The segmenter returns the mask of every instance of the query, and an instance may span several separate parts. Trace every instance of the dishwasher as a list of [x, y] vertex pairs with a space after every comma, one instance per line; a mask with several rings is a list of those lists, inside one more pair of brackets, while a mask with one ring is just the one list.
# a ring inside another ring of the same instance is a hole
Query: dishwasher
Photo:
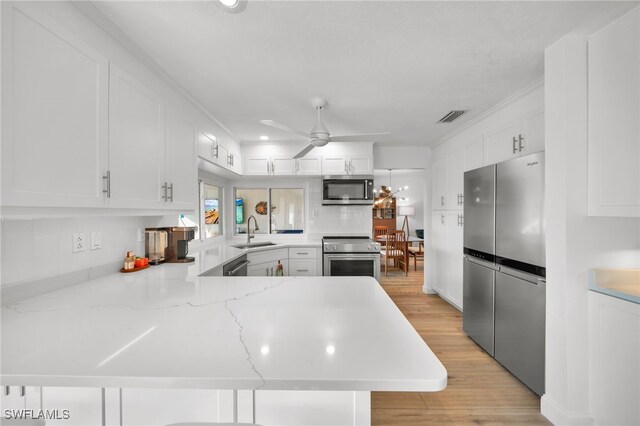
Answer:
[[199, 275], [202, 276], [247, 276], [247, 267], [250, 262], [247, 258], [246, 254], [221, 266], [216, 267], [205, 272]]
[[247, 276], [247, 267], [250, 262], [247, 258], [247, 255], [245, 254], [234, 260], [223, 265], [223, 276]]

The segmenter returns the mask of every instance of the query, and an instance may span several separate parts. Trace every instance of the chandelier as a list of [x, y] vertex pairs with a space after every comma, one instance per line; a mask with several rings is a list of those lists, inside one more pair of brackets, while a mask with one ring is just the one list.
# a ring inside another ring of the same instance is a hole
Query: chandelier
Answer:
[[[410, 187], [407, 185], [398, 187], [394, 190], [391, 186], [391, 175], [392, 169], [388, 169], [389, 173], [389, 183], [387, 186], [381, 185], [379, 189], [375, 189], [373, 190], [378, 199], [374, 202], [374, 206], [378, 204], [384, 203], [387, 199], [393, 198], [400, 192], [408, 189]], [[402, 201], [409, 201], [409, 198], [403, 197], [395, 197]]]

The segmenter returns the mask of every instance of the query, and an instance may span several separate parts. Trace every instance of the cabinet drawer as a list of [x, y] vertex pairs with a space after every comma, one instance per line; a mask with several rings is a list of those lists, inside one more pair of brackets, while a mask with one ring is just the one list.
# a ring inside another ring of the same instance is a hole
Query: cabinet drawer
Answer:
[[289, 248], [288, 255], [289, 259], [317, 259], [317, 248]]
[[291, 259], [289, 262], [289, 276], [317, 276], [317, 259]]
[[285, 247], [281, 249], [271, 249], [247, 254], [247, 257], [250, 262], [250, 265], [255, 265], [263, 263], [272, 262], [276, 262], [280, 260], [288, 259], [288, 251]]

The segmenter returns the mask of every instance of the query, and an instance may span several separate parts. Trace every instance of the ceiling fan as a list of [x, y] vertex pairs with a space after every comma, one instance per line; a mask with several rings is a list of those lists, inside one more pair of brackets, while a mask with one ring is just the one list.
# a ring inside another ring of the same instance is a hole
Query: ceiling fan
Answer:
[[313, 106], [317, 111], [317, 122], [309, 133], [299, 130], [290, 127], [271, 120], [261, 120], [260, 123], [288, 132], [297, 134], [309, 138], [310, 144], [300, 152], [293, 157], [295, 159], [302, 158], [314, 148], [324, 146], [330, 142], [341, 142], [370, 141], [377, 136], [389, 135], [391, 133], [379, 133], [357, 134], [333, 136], [329, 133], [328, 129], [324, 126], [321, 120], [321, 110], [326, 107], [327, 103], [326, 99], [322, 98], [315, 98], [311, 100]]

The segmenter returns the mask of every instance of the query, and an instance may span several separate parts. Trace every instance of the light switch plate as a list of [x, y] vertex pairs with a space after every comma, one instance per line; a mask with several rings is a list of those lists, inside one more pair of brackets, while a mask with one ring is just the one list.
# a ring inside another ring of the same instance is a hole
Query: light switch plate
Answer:
[[92, 232], [91, 235], [91, 250], [95, 250], [100, 249], [102, 248], [101, 241], [101, 233], [99, 232]]
[[73, 234], [72, 243], [72, 252], [75, 253], [85, 251], [87, 242], [86, 239], [86, 235], [83, 233], [76, 233], [78, 234]]

